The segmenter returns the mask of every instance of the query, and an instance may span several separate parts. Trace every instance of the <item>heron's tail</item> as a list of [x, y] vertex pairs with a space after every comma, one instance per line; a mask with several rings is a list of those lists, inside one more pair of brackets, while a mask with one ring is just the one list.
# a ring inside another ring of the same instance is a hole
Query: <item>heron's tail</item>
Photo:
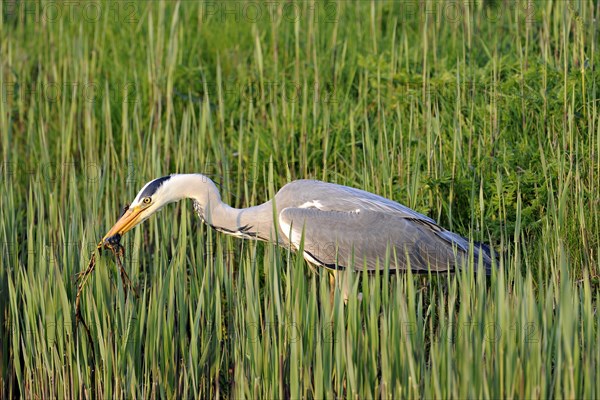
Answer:
[[[476, 269], [479, 265], [481, 259], [486, 275], [491, 275], [493, 266], [499, 266], [499, 254], [495, 251], [487, 244], [474, 241], [473, 246], [474, 264]], [[468, 255], [470, 250], [470, 243], [469, 239], [450, 231], [445, 231], [438, 234], [439, 236], [443, 238], [448, 242], [462, 250], [464, 256]]]

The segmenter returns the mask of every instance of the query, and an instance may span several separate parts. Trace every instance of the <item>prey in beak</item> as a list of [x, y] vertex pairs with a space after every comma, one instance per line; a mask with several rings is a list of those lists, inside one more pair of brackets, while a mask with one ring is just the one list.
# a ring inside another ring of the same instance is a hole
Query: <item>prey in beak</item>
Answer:
[[[81, 312], [81, 305], [80, 298], [87, 281], [95, 269], [96, 263], [96, 253], [100, 253], [101, 250], [108, 249], [112, 251], [119, 269], [126, 295], [128, 289], [132, 289], [136, 297], [140, 297], [136, 290], [133, 286], [127, 274], [123, 265], [123, 260], [125, 256], [125, 250], [120, 244], [121, 236], [143, 221], [165, 204], [180, 198], [169, 197], [169, 191], [162, 192], [162, 196], [159, 190], [163, 184], [171, 179], [171, 176], [161, 177], [146, 184], [138, 194], [135, 199], [132, 207], [126, 205], [122, 211], [118, 220], [106, 234], [98, 245], [96, 251], [91, 255], [90, 260], [86, 269], [77, 275], [77, 279], [78, 285], [75, 304], [75, 314], [76, 318], [75, 322], [76, 330], [80, 321], [84, 328], [90, 343], [93, 343], [91, 333], [85, 321]], [[95, 365], [95, 354], [92, 345], [92, 365]], [[157, 197], [153, 199], [157, 192], [159, 193]]]
[[[139, 297], [137, 292], [133, 286], [123, 266], [122, 260], [125, 255], [124, 249], [120, 242], [122, 235], [131, 229], [143, 220], [142, 211], [146, 209], [148, 203], [146, 201], [131, 208], [129, 204], [126, 204], [121, 212], [120, 217], [98, 245], [98, 249], [110, 249], [114, 254], [121, 274], [121, 278], [123, 282], [123, 287], [133, 289], [135, 296]], [[93, 272], [95, 265], [95, 254], [93, 254], [87, 270], [83, 274], [84, 283], [87, 276]], [[81, 290], [83, 285], [80, 285]]]
[[[132, 289], [136, 297], [140, 297], [137, 291], [131, 282], [123, 266], [124, 249], [120, 244], [121, 235], [129, 230], [139, 222], [142, 207], [138, 206], [131, 209], [126, 205], [122, 211], [117, 223], [113, 226], [98, 245], [96, 250], [102, 250], [104, 247], [110, 249], [113, 253], [120, 272], [124, 289]], [[77, 280], [78, 284], [75, 305], [75, 329], [76, 331], [80, 322], [83, 326], [89, 342], [93, 344], [93, 341], [90, 330], [81, 313], [81, 296], [88, 279], [94, 271], [96, 264], [96, 253], [94, 252], [91, 256], [90, 260], [86, 269], [77, 274]], [[95, 353], [93, 345], [92, 348], [92, 365], [95, 365]], [[127, 290], [124, 295], [127, 296]]]
[[141, 222], [141, 213], [144, 209], [138, 205], [130, 209], [128, 204], [123, 209], [121, 215], [118, 220], [102, 239], [100, 246], [115, 246], [119, 244], [122, 236], [125, 233]]

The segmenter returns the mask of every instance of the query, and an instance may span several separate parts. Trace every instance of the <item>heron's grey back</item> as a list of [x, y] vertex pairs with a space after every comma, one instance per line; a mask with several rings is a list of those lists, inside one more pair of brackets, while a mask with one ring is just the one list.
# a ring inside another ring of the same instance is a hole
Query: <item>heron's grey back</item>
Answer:
[[[305, 257], [310, 261], [329, 268], [342, 268], [352, 265], [357, 269], [374, 270], [382, 267], [387, 253], [390, 257], [391, 268], [406, 269], [410, 267], [412, 271], [440, 271], [453, 270], [465, 263], [469, 248], [468, 240], [437, 225], [434, 220], [398, 203], [374, 194], [349, 187], [317, 181], [302, 180], [293, 182], [283, 187], [276, 197], [281, 233], [297, 248], [303, 238]], [[482, 252], [484, 266], [488, 269], [492, 260]], [[474, 251], [476, 261], [480, 252], [476, 247]]]

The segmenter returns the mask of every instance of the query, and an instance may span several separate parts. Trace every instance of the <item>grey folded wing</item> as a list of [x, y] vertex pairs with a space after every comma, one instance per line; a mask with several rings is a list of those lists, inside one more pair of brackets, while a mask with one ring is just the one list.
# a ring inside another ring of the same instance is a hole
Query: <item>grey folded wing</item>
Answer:
[[390, 268], [404, 270], [410, 268], [414, 271], [442, 271], [453, 270], [460, 265], [467, 253], [468, 243], [464, 238], [441, 228], [430, 220], [408, 217], [404, 214], [369, 210], [343, 211], [320, 210], [316, 208], [285, 208], [279, 215], [280, 231], [298, 251], [303, 240], [304, 257], [312, 263], [332, 269], [352, 268], [359, 270], [365, 269], [370, 270], [383, 269], [386, 255], [390, 256]]

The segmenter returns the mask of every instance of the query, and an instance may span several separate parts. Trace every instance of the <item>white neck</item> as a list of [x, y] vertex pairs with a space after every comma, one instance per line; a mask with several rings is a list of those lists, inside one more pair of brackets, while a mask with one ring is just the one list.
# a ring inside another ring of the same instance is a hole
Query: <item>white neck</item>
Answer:
[[271, 201], [258, 206], [245, 209], [236, 209], [222, 202], [220, 194], [214, 182], [206, 176], [199, 174], [175, 174], [160, 188], [161, 196], [165, 200], [164, 204], [187, 198], [193, 199], [196, 211], [206, 223], [218, 230], [238, 236], [268, 240], [273, 236], [273, 213]]
[[207, 204], [211, 202], [221, 203], [221, 198], [218, 189], [212, 180], [205, 176], [200, 174], [175, 174], [159, 189], [161, 197], [165, 199], [165, 203], [175, 202], [185, 198], [193, 199], [203, 204]]

